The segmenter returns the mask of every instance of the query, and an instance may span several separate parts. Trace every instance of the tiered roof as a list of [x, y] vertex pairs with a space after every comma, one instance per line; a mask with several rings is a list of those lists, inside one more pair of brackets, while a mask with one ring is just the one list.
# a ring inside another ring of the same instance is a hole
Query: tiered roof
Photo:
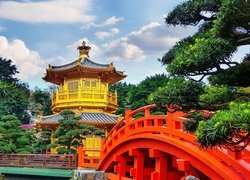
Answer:
[[[101, 112], [83, 112], [80, 114], [81, 120], [80, 118], [79, 123], [90, 124], [94, 125], [109, 124], [116, 124], [118, 121], [118, 116], [105, 113]], [[63, 118], [60, 114], [53, 114], [55, 115], [45, 116], [41, 116], [40, 122], [38, 123], [47, 124], [59, 124], [59, 120]]]
[[114, 67], [112, 63], [108, 64], [100, 64], [93, 61], [86, 57], [80, 57], [79, 59], [68, 64], [67, 64], [60, 66], [51, 66], [50, 64], [48, 69], [46, 69], [46, 74], [43, 78], [45, 81], [60, 85], [61, 82], [63, 82], [64, 77], [68, 76], [69, 77], [79, 77], [83, 74], [87, 75], [91, 77], [97, 77], [99, 76], [104, 78], [111, 84], [113, 84], [125, 78], [127, 76], [121, 71], [117, 71], [115, 67]]
[[91, 48], [88, 45], [87, 47], [84, 41], [83, 45], [78, 47], [78, 49], [80, 53], [80, 55], [78, 59], [70, 63], [64, 65], [58, 66], [53, 66], [49, 65], [49, 68], [46, 69], [46, 73], [44, 77], [43, 78], [45, 81], [53, 83], [59, 85], [62, 83], [65, 77], [70, 78], [78, 78], [84, 75], [84, 77], [94, 78], [99, 77], [103, 79], [111, 84], [113, 84], [125, 78], [127, 76], [121, 71], [117, 71], [115, 67], [114, 68], [113, 63], [107, 64], [100, 64], [93, 61], [89, 59], [88, 53]]

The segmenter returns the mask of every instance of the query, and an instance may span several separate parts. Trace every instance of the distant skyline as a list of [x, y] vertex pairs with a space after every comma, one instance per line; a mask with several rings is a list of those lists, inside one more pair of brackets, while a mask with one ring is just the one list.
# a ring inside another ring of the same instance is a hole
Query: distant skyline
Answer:
[[[90, 58], [96, 62], [101, 63], [108, 63], [113, 62], [117, 69], [125, 72], [129, 76], [124, 80], [129, 83], [137, 84], [148, 76], [160, 73], [166, 73], [166, 67], [161, 66], [157, 59], [162, 57], [176, 42], [183, 38], [196, 32], [198, 27], [179, 27], [167, 26], [164, 22], [164, 17], [177, 5], [184, 1], [182, 0], [157, 0], [153, 1], [149, 0], [89, 0], [18, 0], [14, 1], [0, 1], [0, 56], [12, 60], [20, 72], [17, 77], [29, 84], [32, 89], [36, 86], [41, 88], [45, 88], [50, 84], [45, 82], [41, 79], [44, 75], [45, 71], [49, 64], [54, 65], [59, 65], [71, 62], [77, 59], [78, 55], [76, 48], [84, 39], [91, 47]], [[236, 55], [240, 58], [249, 47], [245, 47]]]

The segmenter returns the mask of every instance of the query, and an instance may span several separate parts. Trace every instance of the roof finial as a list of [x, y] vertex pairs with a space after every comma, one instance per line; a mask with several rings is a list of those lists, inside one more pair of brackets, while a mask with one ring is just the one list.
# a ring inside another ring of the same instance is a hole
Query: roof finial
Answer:
[[85, 41], [83, 41], [82, 44], [82, 46], [78, 46], [77, 49], [79, 50], [80, 56], [83, 55], [87, 55], [85, 56], [89, 57], [89, 50], [92, 48], [89, 46], [87, 46]]

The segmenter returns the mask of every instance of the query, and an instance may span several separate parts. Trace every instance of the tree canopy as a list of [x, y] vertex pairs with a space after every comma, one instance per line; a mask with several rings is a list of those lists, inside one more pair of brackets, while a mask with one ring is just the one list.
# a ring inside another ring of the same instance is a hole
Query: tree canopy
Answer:
[[0, 117], [7, 115], [14, 115], [24, 123], [28, 123], [29, 119], [28, 109], [29, 105], [29, 100], [30, 92], [28, 88], [28, 85], [19, 81], [15, 76], [18, 72], [16, 66], [12, 64], [12, 61], [1, 58], [0, 59], [0, 70], [1, 68], [0, 75], [0, 98], [1, 96], [0, 103]]
[[59, 126], [56, 131], [53, 135], [52, 137], [56, 139], [54, 143], [48, 146], [49, 148], [54, 147], [58, 148], [56, 149], [59, 154], [63, 154], [76, 153], [77, 146], [80, 144], [85, 135], [89, 135], [93, 134], [100, 135], [104, 133], [94, 126], [83, 124], [78, 123], [79, 119], [73, 111], [69, 110], [63, 110], [60, 114], [63, 118], [59, 120]]
[[29, 138], [30, 134], [30, 132], [24, 132], [20, 125], [21, 125], [21, 121], [17, 119], [18, 118], [12, 115], [6, 115], [8, 116], [3, 116], [0, 120], [0, 152], [9, 153], [31, 153], [33, 149], [32, 148], [32, 140], [33, 139]]
[[197, 108], [199, 100], [199, 96], [204, 90], [203, 84], [192, 80], [186, 80], [183, 78], [172, 78], [164, 87], [160, 87], [153, 93], [149, 96], [149, 101], [152, 103], [158, 104], [159, 106], [163, 106], [167, 105], [170, 106], [175, 104], [180, 105], [185, 109], [196, 108]]
[[116, 114], [124, 114], [124, 112], [126, 104], [132, 105], [131, 106], [131, 108], [134, 109], [147, 105], [151, 103], [148, 99], [149, 95], [155, 91], [160, 87], [162, 87], [166, 85], [169, 80], [169, 77], [165, 74], [157, 74], [153, 76], [148, 76], [142, 81], [138, 84], [136, 85], [124, 83], [120, 82], [111, 87], [111, 91], [117, 90], [118, 94], [118, 103], [119, 107], [117, 111], [116, 110]]
[[11, 60], [9, 58], [8, 60], [0, 57], [0, 70], [1, 68], [0, 75], [0, 80], [3, 81], [10, 83], [14, 83], [18, 81], [18, 79], [13, 76], [17, 75], [15, 74], [18, 73], [17, 68], [15, 65], [13, 65]]
[[[194, 132], [195, 130], [202, 147], [209, 148], [217, 146], [223, 146], [235, 151], [242, 150], [250, 141], [249, 93], [246, 89], [250, 87], [250, 52], [246, 52], [246, 54], [241, 61], [234, 59], [233, 54], [242, 46], [250, 45], [250, 3], [246, 0], [187, 0], [174, 8], [165, 19], [166, 24], [176, 26], [194, 26], [199, 25], [198, 32], [177, 42], [160, 60], [163, 65], [167, 65], [167, 71], [172, 76], [182, 77], [190, 79], [200, 77], [198, 81], [202, 81], [204, 77], [208, 77], [210, 84], [200, 89], [197, 84], [188, 80], [182, 80], [183, 83], [178, 83], [178, 80], [168, 82], [172, 84], [159, 89], [150, 96], [152, 102], [159, 102], [167, 104], [174, 103], [184, 106], [193, 103], [190, 107], [211, 109], [216, 110], [221, 109], [208, 119], [204, 119], [198, 114], [190, 116], [191, 120], [190, 123], [186, 121], [184, 125], [189, 131]], [[192, 97], [192, 90], [198, 94], [191, 99], [185, 99], [185, 97]], [[187, 88], [190, 83], [190, 89]], [[240, 87], [249, 87], [244, 89]], [[192, 106], [197, 103], [196, 107]]]
[[[250, 4], [245, 0], [190, 0], [175, 7], [173, 11], [169, 13], [165, 20], [167, 24], [176, 26], [177, 25], [185, 26], [192, 25], [200, 25], [199, 31], [195, 34], [180, 41], [167, 52], [161, 59], [162, 64], [167, 65], [167, 70], [170, 74], [189, 78], [194, 76], [201, 75], [201, 79], [209, 75], [215, 75], [224, 72], [225, 66], [231, 69], [230, 73], [236, 73], [238, 68], [242, 68], [243, 65], [249, 67], [247, 62], [240, 66], [242, 63], [232, 59], [232, 55], [236, 52], [238, 47], [250, 44], [250, 28], [249, 24], [250, 14]], [[250, 74], [241, 74], [245, 77], [249, 77]]]
[[[23, 87], [19, 86], [15, 84], [8, 84], [3, 88], [5, 88], [6, 96], [0, 100], [0, 116], [11, 115], [18, 116], [16, 117], [22, 121], [22, 123], [28, 123], [29, 121], [28, 106], [29, 108], [29, 90]], [[0, 85], [1, 87], [1, 83]]]
[[200, 122], [197, 129], [196, 134], [198, 137], [198, 141], [201, 145], [201, 147], [210, 148], [217, 146], [226, 147], [233, 151], [240, 151], [244, 149], [248, 145], [250, 141], [250, 128], [249, 124], [250, 116], [250, 101], [242, 103], [236, 103], [234, 102], [230, 103], [230, 110], [220, 110], [213, 116], [209, 120]]
[[155, 91], [160, 87], [162, 87], [166, 85], [169, 80], [169, 77], [165, 74], [155, 74], [157, 75], [147, 77], [137, 85], [136, 86], [131, 93], [131, 94], [129, 98], [129, 102], [131, 103], [131, 107], [132, 109], [136, 109], [149, 104], [151, 103], [148, 100], [149, 95]]
[[45, 91], [40, 89], [34, 89], [36, 90], [31, 93], [31, 111], [33, 115], [50, 115], [52, 114], [51, 107], [51, 96], [49, 91]]

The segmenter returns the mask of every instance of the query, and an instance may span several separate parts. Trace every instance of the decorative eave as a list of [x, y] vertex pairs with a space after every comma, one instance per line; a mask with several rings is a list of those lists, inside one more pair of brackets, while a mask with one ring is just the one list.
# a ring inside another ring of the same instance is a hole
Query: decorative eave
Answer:
[[[80, 118], [79, 123], [94, 125], [99, 125], [103, 126], [108, 125], [114, 125], [119, 122], [119, 118], [118, 116], [102, 112], [84, 112], [80, 114], [81, 120]], [[40, 121], [37, 122], [37, 124], [42, 125], [50, 125], [52, 126], [59, 125], [59, 120], [63, 118], [62, 117], [60, 114], [53, 114], [55, 115], [46, 116], [42, 116], [40, 117]]]
[[75, 73], [81, 75], [82, 73], [93, 74], [98, 74], [102, 76], [103, 75], [108, 77], [107, 80], [110, 84], [113, 84], [125, 78], [127, 76], [121, 71], [117, 71], [115, 67], [114, 68], [113, 63], [107, 64], [101, 64], [94, 62], [89, 59], [85, 57], [84, 58], [80, 58], [77, 60], [73, 62], [60, 66], [53, 66], [49, 65], [49, 68], [46, 69], [46, 73], [44, 77], [43, 78], [45, 81], [53, 83], [58, 85], [62, 82], [64, 77], [68, 74]]

